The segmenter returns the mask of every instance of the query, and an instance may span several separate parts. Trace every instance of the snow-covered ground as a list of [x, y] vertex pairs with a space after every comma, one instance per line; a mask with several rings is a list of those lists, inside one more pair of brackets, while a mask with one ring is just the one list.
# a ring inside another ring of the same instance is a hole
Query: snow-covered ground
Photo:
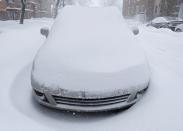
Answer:
[[32, 97], [30, 83], [30, 75], [31, 63], [38, 49], [43, 43], [45, 39], [39, 32], [40, 27], [51, 26], [53, 20], [47, 19], [37, 19], [35, 20], [27, 20], [24, 25], [19, 25], [18, 22], [9, 21], [5, 22], [0, 22], [0, 82], [1, 86], [0, 97], [0, 130], [7, 131], [18, 131], [22, 130], [47, 131], [59, 130], [70, 131], [86, 131], [122, 131], [120, 130], [129, 131], [174, 131], [172, 130], [183, 131], [183, 124], [182, 120], [183, 112], [182, 96], [183, 88], [183, 33], [175, 33], [166, 29], [158, 30], [153, 28], [142, 26], [139, 27], [140, 31], [140, 35], [134, 36], [142, 43], [138, 46], [142, 46], [146, 53], [150, 64], [152, 76], [149, 89], [143, 98], [129, 110], [114, 113], [92, 114], [78, 114], [54, 110], [43, 107], [37, 104]]

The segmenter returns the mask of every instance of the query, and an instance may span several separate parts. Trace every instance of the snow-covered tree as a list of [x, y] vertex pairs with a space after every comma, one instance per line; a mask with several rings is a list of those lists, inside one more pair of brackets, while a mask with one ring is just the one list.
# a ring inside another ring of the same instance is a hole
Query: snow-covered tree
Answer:
[[160, 7], [160, 12], [161, 14], [159, 15], [164, 16], [170, 16], [175, 12], [176, 8], [175, 9], [176, 4], [176, 0], [161, 0]]
[[22, 4], [21, 10], [20, 23], [21, 24], [23, 24], [24, 20], [25, 10], [26, 4], [26, 0], [21, 0], [21, 6]]

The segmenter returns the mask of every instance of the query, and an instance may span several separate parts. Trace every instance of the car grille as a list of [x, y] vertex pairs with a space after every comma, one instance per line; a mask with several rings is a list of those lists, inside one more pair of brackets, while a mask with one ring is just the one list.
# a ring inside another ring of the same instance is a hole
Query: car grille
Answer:
[[[80, 98], [74, 98], [59, 96], [52, 95], [53, 99], [55, 100], [56, 104], [63, 104], [77, 106], [100, 106], [113, 104], [125, 102], [127, 101], [130, 95], [131, 94], [126, 94], [122, 95], [113, 97], [99, 98], [84, 98], [86, 99]], [[49, 102], [45, 96], [45, 94], [38, 91], [34, 90], [35, 94], [41, 98], [41, 100], [47, 103], [49, 103]]]
[[53, 96], [54, 99], [57, 104], [65, 104], [70, 105], [85, 106], [99, 106], [113, 104], [124, 102], [126, 102], [127, 101], [129, 96], [130, 96], [130, 94], [127, 94], [123, 95], [114, 97], [102, 98], [93, 99], [89, 99], [85, 98], [87, 99], [77, 98], [71, 98], [59, 96]]

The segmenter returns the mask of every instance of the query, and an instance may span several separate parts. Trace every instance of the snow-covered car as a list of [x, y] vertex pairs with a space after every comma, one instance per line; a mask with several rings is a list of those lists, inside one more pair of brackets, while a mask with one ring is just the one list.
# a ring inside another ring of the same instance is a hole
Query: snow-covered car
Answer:
[[147, 26], [151, 26], [157, 28], [157, 29], [162, 28], [167, 28], [168, 26], [167, 22], [168, 24], [168, 20], [166, 18], [162, 17], [158, 17], [154, 19], [151, 21], [151, 22], [147, 24]]
[[181, 25], [176, 26], [175, 31], [178, 32], [183, 32], [183, 24], [179, 24]]
[[173, 30], [171, 31], [175, 31], [175, 29], [178, 25], [183, 24], [183, 20], [177, 17], [158, 17], [154, 19], [149, 23], [148, 22], [147, 26], [151, 26], [157, 28], [157, 29], [162, 28], [167, 28]]
[[140, 46], [138, 45], [135, 37], [131, 30], [127, 27], [120, 11], [114, 7], [77, 7], [67, 6], [62, 9], [56, 20], [46, 40], [45, 44], [41, 47], [36, 56], [33, 63], [31, 75], [31, 83], [36, 100], [40, 103], [49, 107], [65, 110], [84, 112], [88, 112], [107, 111], [129, 107], [136, 103], [145, 92], [149, 85], [150, 75], [148, 63], [144, 54]]

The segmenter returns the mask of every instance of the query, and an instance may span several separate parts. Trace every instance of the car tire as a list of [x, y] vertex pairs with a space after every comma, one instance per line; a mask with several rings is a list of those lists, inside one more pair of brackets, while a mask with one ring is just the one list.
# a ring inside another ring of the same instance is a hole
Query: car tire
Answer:
[[182, 32], [182, 30], [178, 28], [174, 31], [178, 32]]

